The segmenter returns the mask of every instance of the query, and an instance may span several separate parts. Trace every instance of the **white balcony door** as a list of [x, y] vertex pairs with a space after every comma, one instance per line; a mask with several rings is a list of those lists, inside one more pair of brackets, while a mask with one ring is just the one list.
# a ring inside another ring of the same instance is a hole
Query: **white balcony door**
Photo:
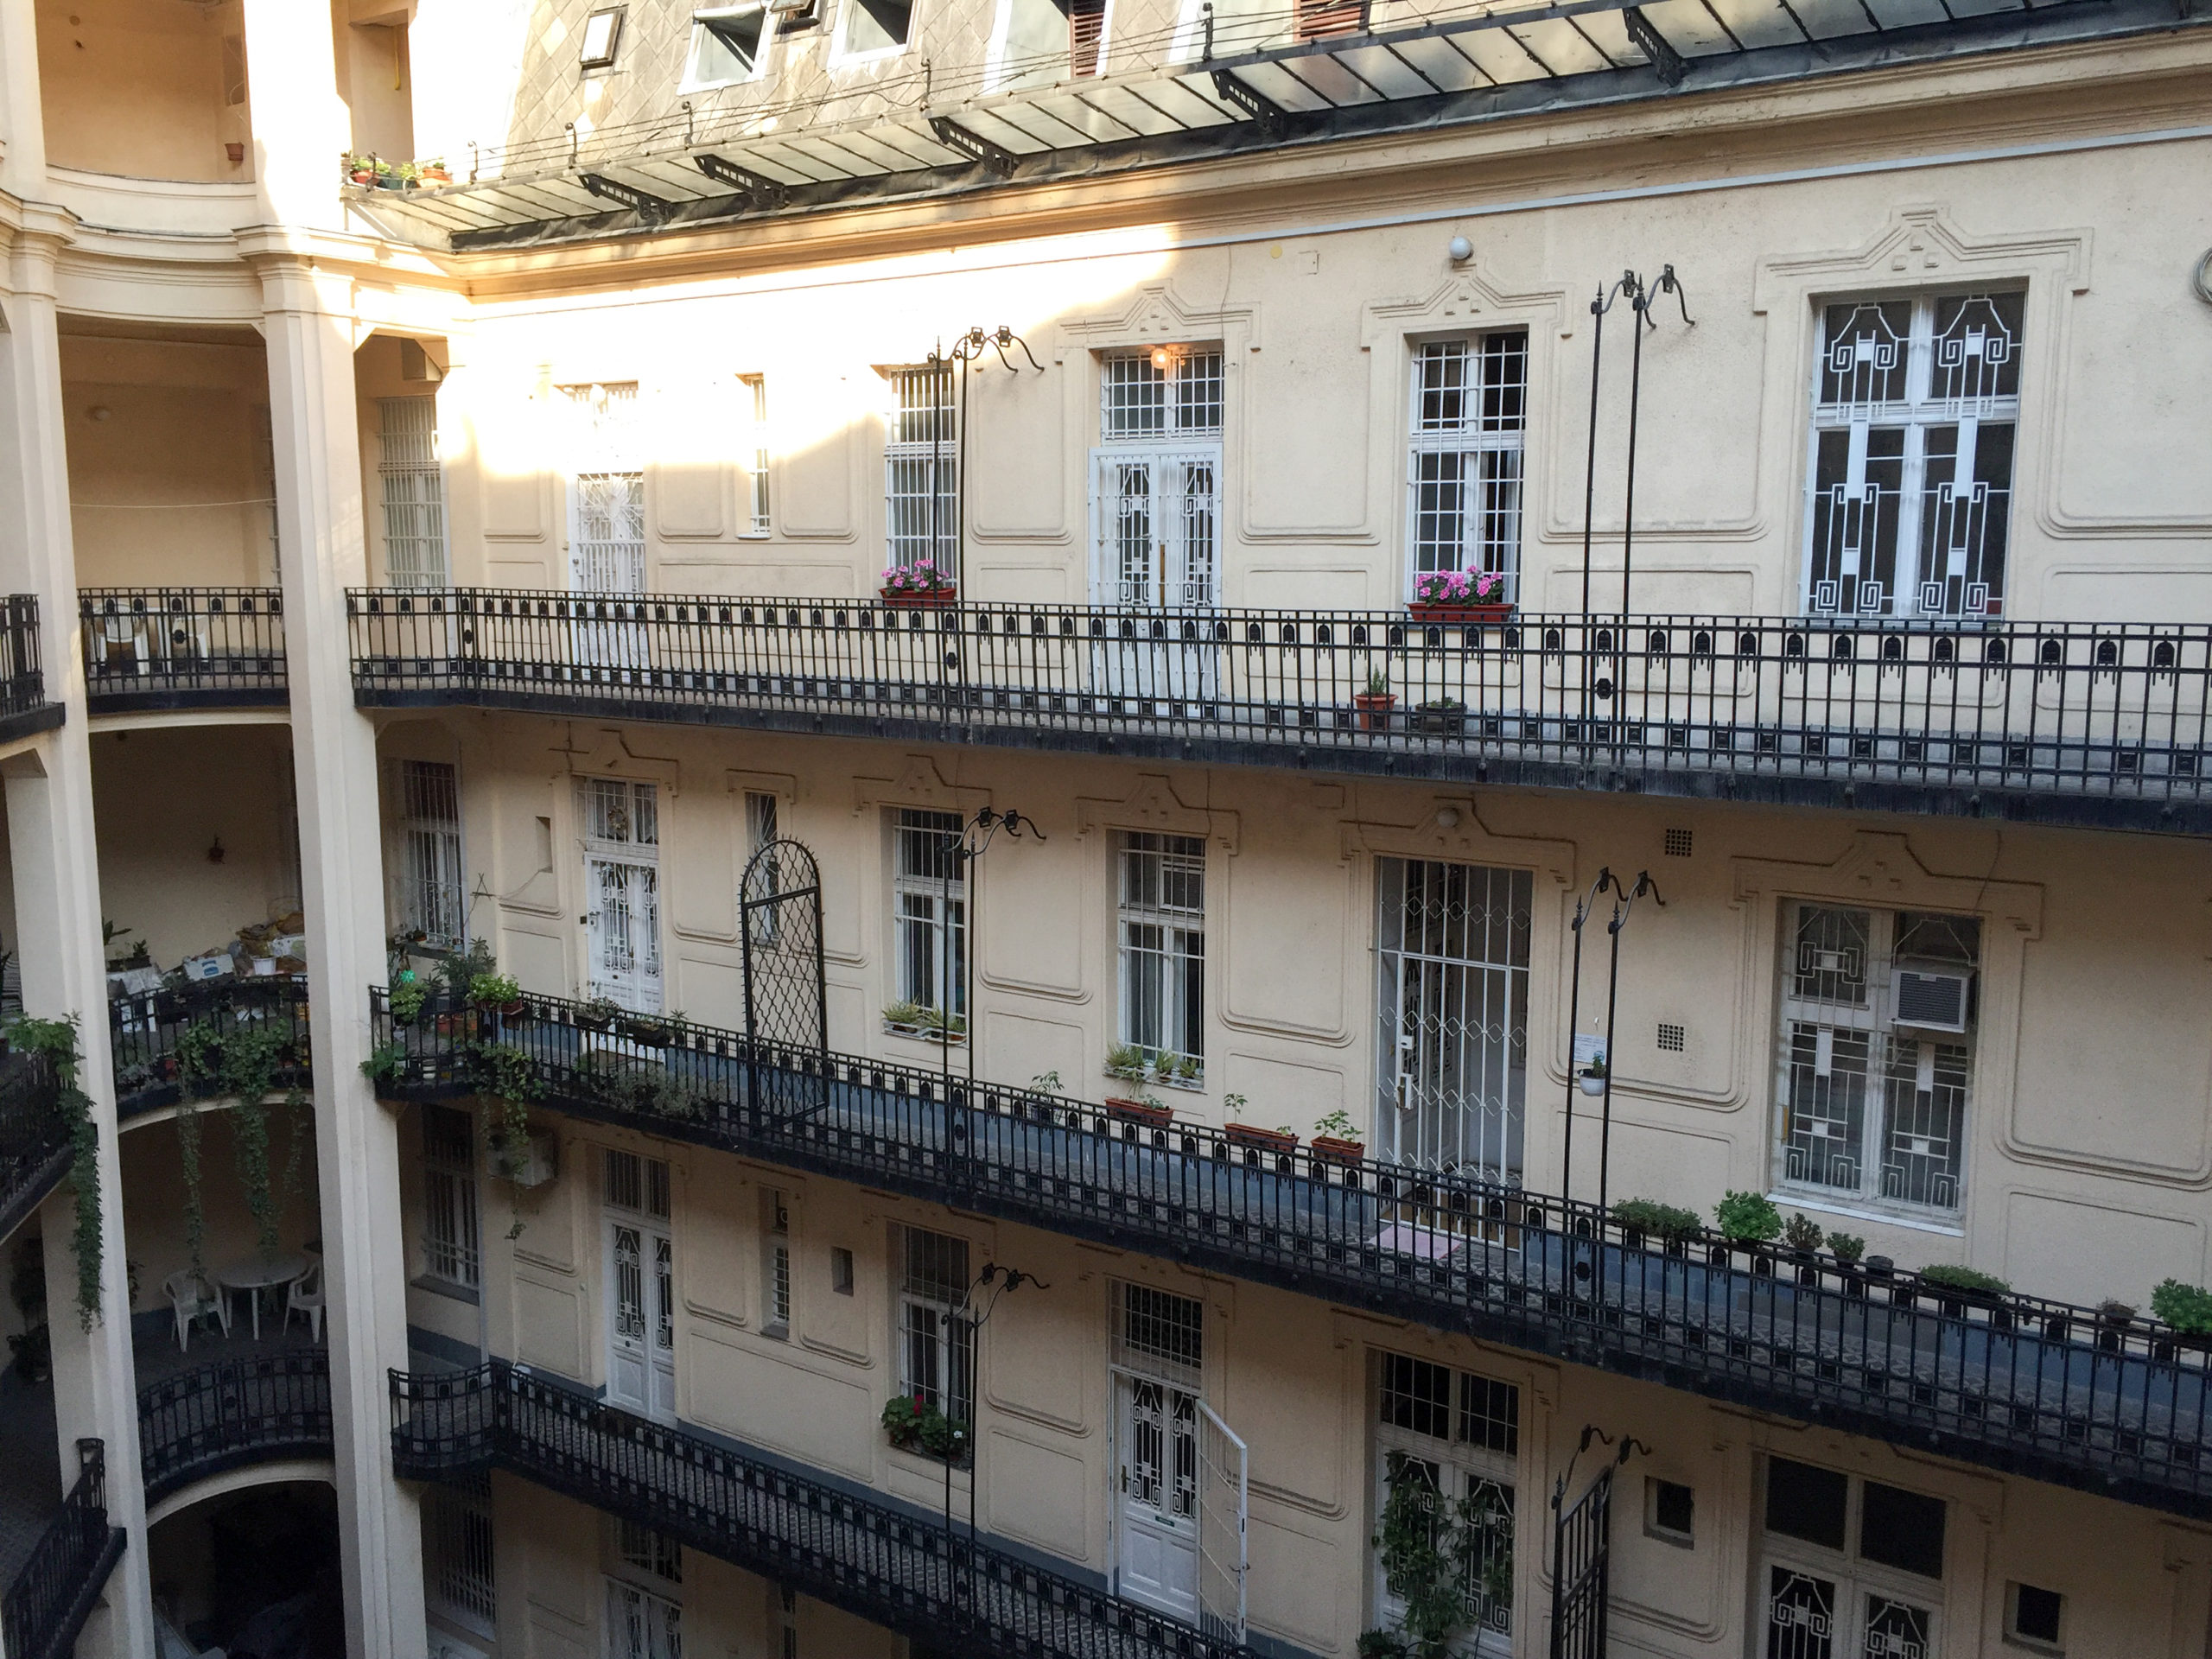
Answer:
[[658, 1012], [662, 1007], [662, 978], [659, 943], [657, 863], [630, 858], [594, 855], [587, 858], [587, 883], [591, 906], [587, 922], [592, 995], [606, 996], [624, 1007], [640, 1012]]
[[662, 1421], [675, 1421], [674, 1319], [672, 1241], [665, 1224], [613, 1212], [606, 1220], [606, 1268], [608, 1298], [607, 1400], [618, 1407]]
[[1159, 1379], [1117, 1373], [1118, 1490], [1116, 1497], [1118, 1591], [1127, 1598], [1189, 1622], [1198, 1622], [1199, 1581], [1200, 1402], [1195, 1395]]
[[1217, 680], [1217, 649], [1210, 626], [1175, 613], [1205, 612], [1219, 605], [1220, 446], [1172, 448], [1113, 446], [1093, 452], [1094, 601], [1114, 610], [1166, 613], [1159, 619], [1130, 619], [1093, 649], [1096, 690], [1110, 696], [1173, 699], [1203, 698], [1213, 695]]

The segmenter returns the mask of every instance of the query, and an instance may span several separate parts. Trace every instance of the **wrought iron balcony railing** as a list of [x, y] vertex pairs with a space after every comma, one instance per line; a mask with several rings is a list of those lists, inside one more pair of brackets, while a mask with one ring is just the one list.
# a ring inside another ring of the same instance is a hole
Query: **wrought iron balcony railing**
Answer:
[[13, 739], [60, 724], [63, 715], [62, 705], [49, 700], [43, 676], [39, 626], [39, 604], [35, 594], [0, 595], [0, 738]]
[[310, 1086], [310, 1023], [306, 979], [293, 975], [264, 977], [226, 977], [110, 1000], [110, 1033], [116, 1073], [118, 1116], [126, 1119], [189, 1096], [205, 1097], [230, 1092], [236, 1038], [268, 1046], [270, 1086], [281, 1089]]
[[71, 1128], [51, 1062], [38, 1054], [0, 1054], [0, 1239], [3, 1239], [39, 1205], [66, 1173], [72, 1158]]
[[153, 1503], [193, 1483], [235, 1468], [277, 1459], [329, 1456], [333, 1449], [334, 1432], [327, 1351], [317, 1346], [222, 1359], [152, 1382], [141, 1388], [138, 1401], [142, 1465], [147, 1500]]
[[276, 588], [86, 588], [79, 593], [88, 706], [93, 713], [204, 708], [283, 707], [289, 699], [281, 591]]
[[866, 1057], [750, 1044], [742, 1033], [691, 1026], [643, 1035], [596, 1028], [575, 1003], [532, 995], [512, 1018], [429, 1006], [413, 1024], [394, 1027], [383, 992], [371, 993], [383, 1091], [396, 1097], [489, 1092], [483, 1045], [495, 1041], [527, 1056], [535, 1099], [550, 1108], [1209, 1267], [1225, 1273], [2022, 1473], [2184, 1515], [2212, 1517], [2212, 1338], [2031, 1296], [1979, 1294], [1761, 1244], [1651, 1238], [1588, 1205], [1454, 1174], [1300, 1151], [1269, 1155], [1201, 1126], [1147, 1127], [1058, 1095], [956, 1081]]
[[872, 603], [478, 589], [380, 590], [349, 594], [356, 700], [365, 705], [460, 704], [1351, 772], [1412, 779], [1638, 790], [1761, 801], [2007, 817], [2143, 829], [2212, 832], [2212, 628], [2202, 625], [1991, 623], [1959, 626], [1746, 617], [1528, 615], [1473, 620], [1419, 613], [1154, 612], [1066, 607], [969, 605], [918, 610]]
[[125, 1534], [109, 1524], [105, 1505], [104, 1445], [95, 1438], [78, 1440], [79, 1474], [55, 1519], [48, 1527], [0, 1605], [0, 1650], [10, 1659], [67, 1659], [125, 1544]]
[[595, 1508], [675, 1535], [686, 1544], [898, 1631], [963, 1653], [1008, 1655], [1011, 1659], [1235, 1659], [1250, 1650], [1013, 1556], [908, 1512], [817, 1482], [609, 1407], [589, 1395], [496, 1359], [472, 1370], [429, 1376], [391, 1375], [393, 1460], [401, 1477], [432, 1480], [498, 1466]]

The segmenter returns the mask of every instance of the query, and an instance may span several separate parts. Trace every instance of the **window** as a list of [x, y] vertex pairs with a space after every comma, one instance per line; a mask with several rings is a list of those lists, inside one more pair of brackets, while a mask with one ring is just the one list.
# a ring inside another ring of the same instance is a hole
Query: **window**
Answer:
[[441, 588], [449, 582], [442, 477], [436, 450], [435, 399], [430, 396], [379, 398], [379, 478], [384, 520], [386, 578], [391, 586], [401, 588]]
[[580, 67], [587, 69], [612, 67], [618, 54], [626, 7], [619, 6], [594, 10], [587, 18], [582, 34], [579, 56]]
[[956, 578], [958, 541], [957, 435], [951, 365], [942, 363], [890, 372], [892, 404], [887, 414], [886, 463], [887, 563], [901, 568], [928, 561], [944, 575]]
[[990, 47], [988, 91], [1049, 86], [1067, 79], [1092, 77], [1103, 72], [1106, 0], [999, 0], [995, 32]]
[[1685, 1546], [1694, 1546], [1694, 1490], [1688, 1485], [1648, 1476], [1645, 1484], [1645, 1533], [1659, 1541]]
[[2055, 1654], [2062, 1652], [2064, 1598], [2060, 1592], [2021, 1583], [2012, 1583], [2007, 1586], [2005, 1635], [2017, 1643]]
[[1821, 307], [1814, 385], [1807, 512], [1806, 611], [1815, 615], [1980, 617], [2002, 612], [2014, 446], [2018, 418], [2024, 294], [2012, 292], [1837, 302]]
[[965, 873], [958, 852], [963, 822], [959, 813], [900, 808], [894, 827], [894, 945], [899, 1001], [964, 1021], [965, 949]]
[[1198, 1392], [1203, 1389], [1204, 1302], [1133, 1282], [1122, 1282], [1115, 1306], [1113, 1365]]
[[609, 1576], [605, 1581], [607, 1592], [606, 1659], [681, 1659], [681, 1607], [676, 1603]]
[[677, 1538], [630, 1519], [617, 1517], [612, 1519], [614, 1552], [622, 1565], [636, 1572], [673, 1586], [683, 1583], [682, 1547]]
[[1219, 602], [1219, 524], [1225, 385], [1223, 353], [1218, 350], [1160, 346], [1147, 353], [1116, 353], [1101, 359], [1100, 445], [1093, 457], [1095, 587], [1101, 603], [1136, 607], [1212, 607]]
[[460, 951], [467, 947], [467, 907], [455, 766], [443, 762], [403, 760], [398, 762], [401, 836], [399, 918], [401, 930], [431, 949]]
[[1763, 1652], [1788, 1659], [1874, 1659], [1933, 1654], [1941, 1603], [1946, 1507], [1942, 1500], [1815, 1466], [1770, 1457], [1766, 1471], [1764, 1557], [1760, 1584], [1766, 1632]]
[[763, 1334], [781, 1338], [788, 1336], [791, 1315], [791, 1266], [790, 1216], [785, 1196], [780, 1191], [763, 1188], [761, 1194], [763, 1242]]
[[769, 434], [766, 376], [756, 374], [739, 377], [749, 399], [750, 503], [750, 535], [764, 537], [772, 533]]
[[695, 11], [681, 91], [692, 91], [756, 79], [764, 69], [769, 14], [758, 4]]
[[424, 1493], [423, 1529], [426, 1587], [430, 1611], [489, 1637], [496, 1633], [497, 1616], [492, 1501], [488, 1474], [480, 1471], [451, 1477], [429, 1487]]
[[776, 1659], [799, 1659], [799, 1636], [796, 1592], [788, 1584], [778, 1584], [771, 1605], [770, 1629], [772, 1638], [772, 1651]]
[[[1516, 1386], [1402, 1355], [1379, 1352], [1375, 1474], [1378, 1516], [1408, 1481], [1433, 1505], [1440, 1521], [1464, 1529], [1469, 1599], [1476, 1616], [1459, 1651], [1503, 1655], [1510, 1652], [1519, 1398]], [[1375, 1596], [1377, 1612], [1394, 1623], [1404, 1610], [1386, 1583], [1378, 1549], [1375, 1564]]]
[[968, 1244], [961, 1238], [907, 1227], [899, 1232], [902, 1255], [899, 1310], [899, 1386], [905, 1394], [963, 1425], [972, 1424], [975, 1329], [964, 1305], [970, 1284]]
[[912, 0], [845, 0], [842, 9], [837, 56], [855, 57], [901, 50], [908, 41], [912, 20]]
[[1979, 924], [1971, 918], [1810, 904], [1785, 905], [1777, 1049], [1781, 1178], [1786, 1184], [1831, 1199], [1885, 1202], [1948, 1211], [1958, 1209], [1972, 1081]]
[[1201, 838], [1145, 832], [1125, 832], [1118, 837], [1121, 1041], [1142, 1052], [1148, 1062], [1170, 1061], [1177, 1080], [1195, 1085], [1201, 1079], [1205, 1032], [1205, 842]]
[[636, 382], [573, 384], [561, 386], [572, 481], [569, 534], [572, 587], [582, 593], [641, 593], [645, 585], [644, 480], [634, 427], [639, 401]]
[[426, 1276], [474, 1291], [480, 1285], [480, 1245], [477, 1188], [474, 1161], [474, 1123], [468, 1112], [437, 1104], [421, 1107], [423, 1158], [423, 1255]]
[[1408, 592], [1415, 575], [1442, 571], [1497, 572], [1504, 579], [1504, 598], [1516, 595], [1521, 529], [1522, 460], [1528, 378], [1528, 334], [1522, 330], [1421, 344], [1414, 353], [1408, 481], [1410, 505]]

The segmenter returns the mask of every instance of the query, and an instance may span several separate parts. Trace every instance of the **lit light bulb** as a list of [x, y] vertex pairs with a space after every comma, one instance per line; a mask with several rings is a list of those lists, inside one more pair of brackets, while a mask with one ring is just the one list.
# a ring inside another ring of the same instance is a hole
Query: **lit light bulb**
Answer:
[[1150, 359], [1152, 365], [1156, 371], [1165, 373], [1173, 363], [1173, 353], [1165, 346], [1154, 348]]

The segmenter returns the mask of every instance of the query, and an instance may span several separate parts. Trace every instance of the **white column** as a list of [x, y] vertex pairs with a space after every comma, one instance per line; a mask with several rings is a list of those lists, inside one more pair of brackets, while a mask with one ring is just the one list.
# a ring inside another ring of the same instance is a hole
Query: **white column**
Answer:
[[244, 16], [255, 175], [264, 223], [295, 227], [342, 228], [340, 165], [352, 139], [350, 111], [337, 91], [331, 8], [297, 0], [245, 0]]
[[34, 1016], [78, 1019], [81, 1085], [90, 1098], [99, 1142], [99, 1194], [103, 1226], [101, 1313], [87, 1332], [78, 1320], [73, 1248], [73, 1197], [48, 1201], [44, 1237], [51, 1271], [69, 1293], [51, 1304], [59, 1451], [67, 1488], [76, 1478], [75, 1439], [92, 1435], [105, 1442], [110, 1519], [129, 1535], [125, 1553], [107, 1587], [106, 1650], [134, 1659], [151, 1659], [153, 1646], [113, 1075], [109, 1035], [87, 727], [71, 536], [55, 301], [55, 262], [74, 225], [60, 208], [26, 206], [7, 237], [3, 385], [0, 384], [0, 575], [8, 591], [35, 593], [40, 604], [40, 641], [48, 696], [65, 706], [64, 724], [0, 766], [4, 780], [24, 1004]]
[[361, 1067], [371, 1049], [366, 990], [384, 972], [382, 880], [374, 728], [353, 704], [344, 589], [365, 582], [364, 511], [355, 414], [350, 293], [346, 280], [321, 270], [279, 231], [240, 238], [264, 288], [310, 996], [314, 1011], [313, 1068], [340, 1528], [348, 1610], [348, 1659], [404, 1659], [424, 1649], [418, 1507], [391, 1474], [386, 1370], [407, 1363], [396, 1122], [378, 1104]]

